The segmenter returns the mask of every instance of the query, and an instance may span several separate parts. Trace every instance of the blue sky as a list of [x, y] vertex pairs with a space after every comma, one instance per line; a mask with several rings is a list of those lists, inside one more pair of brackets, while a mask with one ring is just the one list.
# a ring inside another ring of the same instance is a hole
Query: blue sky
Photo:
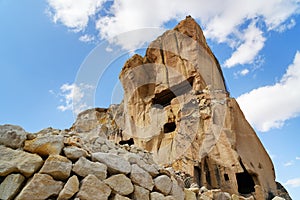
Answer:
[[[123, 97], [118, 80], [118, 76], [123, 64], [133, 52], [143, 53], [145, 45], [142, 41], [150, 41], [166, 29], [171, 28], [187, 15], [192, 15], [202, 27], [209, 44], [221, 64], [231, 95], [237, 99], [247, 118], [254, 127], [273, 160], [278, 181], [285, 185], [294, 199], [300, 199], [300, 151], [299, 144], [300, 116], [300, 94], [299, 90], [300, 80], [300, 2], [296, 0], [277, 1], [273, 0], [259, 1], [215, 0], [204, 3], [204, 1], [187, 1], [183, 4], [179, 1], [140, 1], [134, 0], [122, 1], [90, 0], [66, 1], [52, 0], [44, 1], [22, 0], [0, 0], [0, 67], [1, 71], [0, 88], [1, 93], [0, 116], [0, 124], [18, 124], [31, 133], [46, 127], [69, 128], [74, 121], [74, 113], [91, 106], [107, 107], [111, 102], [116, 103]], [[87, 74], [90, 69], [97, 70], [97, 73]], [[84, 78], [86, 83], [80, 83]]]

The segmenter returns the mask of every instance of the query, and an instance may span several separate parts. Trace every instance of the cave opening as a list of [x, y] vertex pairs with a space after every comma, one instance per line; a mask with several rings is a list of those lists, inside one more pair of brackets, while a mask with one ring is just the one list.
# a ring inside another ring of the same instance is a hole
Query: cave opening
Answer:
[[169, 105], [170, 105], [172, 99], [173, 99], [177, 96], [169, 89], [167, 89], [155, 95], [154, 99], [152, 101], [153, 104], [157, 104], [162, 106], [165, 107]]
[[194, 182], [199, 186], [201, 186], [201, 168], [198, 166], [194, 166]]
[[128, 139], [130, 140], [123, 140], [118, 143], [121, 145], [128, 144], [130, 146], [134, 144], [134, 142], [133, 138]]
[[152, 104], [157, 104], [162, 106], [165, 107], [171, 104], [172, 99], [176, 98], [178, 96], [188, 93], [192, 88], [194, 77], [192, 77], [170, 88], [164, 90], [159, 93], [155, 94], [155, 96], [152, 101]]
[[255, 192], [255, 187], [254, 189], [255, 184], [253, 179], [251, 175], [244, 169], [245, 171], [241, 173], [236, 173], [236, 177], [238, 186], [238, 192], [241, 194], [249, 194], [253, 192]]
[[175, 122], [170, 122], [165, 124], [164, 123], [163, 132], [165, 133], [169, 133], [175, 131], [176, 127], [176, 126]]
[[225, 173], [224, 176], [225, 181], [229, 181], [229, 177], [228, 174]]
[[208, 157], [205, 157], [204, 160], [204, 168], [205, 174], [206, 184], [208, 185], [206, 185], [208, 189], [211, 189], [212, 187], [212, 183], [210, 171], [208, 163]]

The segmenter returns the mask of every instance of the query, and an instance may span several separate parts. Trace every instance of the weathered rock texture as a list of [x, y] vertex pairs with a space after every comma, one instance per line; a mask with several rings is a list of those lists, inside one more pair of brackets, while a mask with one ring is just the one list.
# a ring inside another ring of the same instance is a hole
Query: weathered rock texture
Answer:
[[[25, 140], [18, 150], [13, 149], [12, 145], [0, 145], [0, 199], [3, 200], [13, 199], [24, 200], [34, 199], [38, 200], [47, 199], [89, 199], [93, 200], [97, 199], [101, 200], [114, 199], [150, 199], [150, 193], [155, 192], [161, 196], [176, 199], [183, 200], [184, 196], [182, 180], [172, 170], [166, 169], [158, 165], [154, 162], [151, 154], [142, 149], [133, 146], [116, 144], [105, 137], [99, 132], [92, 130], [79, 133], [75, 131], [66, 130], [64, 131], [48, 128], [34, 134], [25, 133]], [[161, 181], [158, 181], [157, 188], [154, 188], [154, 180], [161, 179], [158, 177], [164, 177], [169, 184], [166, 190], [161, 189]], [[29, 147], [25, 145], [33, 142], [37, 141], [39, 148], [34, 148], [35, 153], [31, 153], [24, 151]], [[5, 132], [8, 126], [0, 126], [0, 131]], [[63, 142], [58, 144], [53, 138], [60, 138]], [[40, 144], [45, 147], [49, 147], [48, 150], [40, 147]], [[49, 137], [48, 144], [45, 138]], [[176, 192], [172, 192], [172, 187]], [[51, 151], [58, 148], [59, 150]]]
[[253, 129], [246, 120], [235, 99], [229, 97], [220, 66], [207, 44], [200, 27], [191, 17], [187, 17], [172, 30], [166, 32], [150, 44], [144, 57], [135, 55], [126, 62], [120, 74], [120, 78], [125, 92], [123, 103], [123, 117], [117, 118], [117, 123], [122, 130], [121, 136], [117, 136], [116, 140], [133, 140], [134, 144], [153, 153], [155, 161], [165, 166], [171, 166], [176, 170], [182, 171], [194, 177], [190, 182], [200, 186], [205, 185], [208, 189], [219, 188], [229, 193], [246, 195], [258, 193], [262, 193], [264, 198], [270, 198], [277, 194], [274, 169], [272, 162]]
[[79, 114], [76, 121], [70, 129], [62, 130], [47, 128], [35, 134], [28, 134], [21, 127], [9, 125], [0, 126], [0, 199], [104, 199], [169, 200], [174, 199], [178, 200], [247, 199], [263, 200], [282, 197], [289, 200], [289, 195], [280, 184], [276, 184], [273, 164], [254, 131], [246, 120], [235, 99], [229, 97], [220, 65], [208, 46], [200, 27], [191, 17], [187, 17], [172, 30], [167, 31], [150, 44], [144, 57], [135, 55], [126, 62], [120, 74], [120, 78], [125, 92], [123, 102], [119, 105], [111, 105], [108, 109], [96, 108], [87, 110]]

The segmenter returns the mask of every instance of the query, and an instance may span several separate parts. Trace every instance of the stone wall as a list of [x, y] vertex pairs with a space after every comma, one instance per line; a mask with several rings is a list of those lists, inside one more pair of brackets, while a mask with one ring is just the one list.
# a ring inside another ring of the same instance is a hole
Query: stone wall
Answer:
[[[122, 146], [114, 143], [101, 136], [97, 130], [81, 132], [64, 131], [48, 128], [36, 134], [28, 134], [20, 127], [9, 125], [0, 126], [0, 199], [34, 200], [32, 199], [89, 199], [93, 200], [100, 199], [144, 199], [184, 199], [183, 182], [176, 176], [174, 171], [170, 168], [163, 168], [154, 163], [151, 154], [133, 146], [125, 145]], [[10, 141], [5, 140], [9, 134], [11, 137]]]

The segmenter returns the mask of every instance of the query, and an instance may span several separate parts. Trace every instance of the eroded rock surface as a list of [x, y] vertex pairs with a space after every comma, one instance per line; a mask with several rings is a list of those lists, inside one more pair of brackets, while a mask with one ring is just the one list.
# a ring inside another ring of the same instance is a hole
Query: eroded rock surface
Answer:
[[50, 175], [44, 174], [40, 174], [36, 173], [33, 177], [26, 185], [22, 190], [18, 196], [17, 195], [16, 200], [29, 200], [27, 199], [36, 200], [46, 199], [49, 197], [53, 195], [58, 195], [60, 191], [63, 187], [63, 183], [59, 181], [55, 181]]
[[0, 128], [0, 145], [4, 145], [15, 149], [23, 146], [26, 139], [27, 134], [24, 129], [18, 126], [5, 124], [7, 125], [1, 125]]
[[183, 171], [193, 177], [189, 184], [205, 185], [208, 189], [219, 188], [229, 193], [249, 195], [255, 192], [255, 185], [261, 186], [264, 198], [277, 194], [274, 169], [272, 162], [253, 129], [246, 120], [235, 99], [229, 97], [220, 65], [211, 51], [207, 44], [200, 27], [191, 17], [187, 17], [172, 30], [167, 31], [150, 44], [144, 57], [135, 55], [126, 62], [120, 74], [120, 79], [124, 89], [123, 111], [123, 117], [115, 120], [122, 130], [122, 134], [117, 136], [114, 140], [129, 141], [130, 137], [134, 144], [153, 153], [155, 161], [164, 166], [171, 166], [176, 170]]
[[0, 176], [6, 176], [10, 174], [15, 172], [20, 173], [27, 177], [31, 176], [34, 173], [42, 166], [43, 162], [42, 158], [39, 156], [35, 154], [28, 153], [24, 151], [18, 150], [14, 150], [10, 148], [6, 147], [0, 145]]

